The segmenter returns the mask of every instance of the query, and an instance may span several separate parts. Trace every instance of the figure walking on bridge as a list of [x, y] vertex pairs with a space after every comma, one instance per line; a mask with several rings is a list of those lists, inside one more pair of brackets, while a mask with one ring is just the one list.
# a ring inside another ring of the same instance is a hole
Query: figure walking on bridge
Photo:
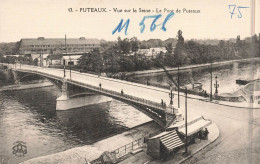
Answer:
[[161, 100], [161, 104], [163, 108], [164, 103], [162, 98]]
[[122, 96], [124, 93], [122, 88], [121, 93]]
[[101, 91], [102, 84], [100, 82], [99, 86]]

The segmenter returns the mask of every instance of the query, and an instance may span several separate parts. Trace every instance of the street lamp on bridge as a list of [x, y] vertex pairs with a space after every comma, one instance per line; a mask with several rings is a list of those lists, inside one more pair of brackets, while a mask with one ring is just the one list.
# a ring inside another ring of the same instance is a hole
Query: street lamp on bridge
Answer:
[[217, 77], [218, 78], [216, 75], [215, 80], [216, 78], [216, 83], [214, 84], [215, 90], [215, 96], [219, 95], [218, 94], [218, 91], [219, 85], [217, 81]]
[[63, 60], [64, 72], [64, 77], [65, 79], [66, 75], [65, 63], [66, 65], [65, 61], [66, 62], [64, 58]]
[[188, 143], [187, 128], [187, 117], [188, 119], [187, 110], [187, 86], [185, 89], [185, 153], [184, 151], [182, 155], [185, 157], [187, 157], [189, 155], [188, 150]]
[[174, 95], [172, 91], [173, 89], [171, 84], [170, 89], [169, 97], [170, 99], [170, 105], [173, 105], [173, 101]]
[[179, 76], [179, 63], [178, 66], [178, 71], [177, 75], [178, 79], [178, 108], [180, 108], [180, 96], [179, 93], [180, 87], [179, 83], [180, 85]]
[[211, 61], [210, 66], [210, 101], [212, 101], [212, 59], [210, 55], [210, 63]]

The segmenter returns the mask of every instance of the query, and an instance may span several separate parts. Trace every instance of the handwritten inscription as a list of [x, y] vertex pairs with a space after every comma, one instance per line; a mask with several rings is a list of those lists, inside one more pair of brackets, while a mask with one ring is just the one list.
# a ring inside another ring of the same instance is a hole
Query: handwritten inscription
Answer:
[[[174, 15], [173, 11], [172, 13], [171, 11], [166, 17], [162, 23], [158, 24], [155, 23], [163, 16], [160, 14], [156, 15], [144, 16], [140, 23], [139, 22], [139, 26], [141, 26], [140, 32], [143, 33], [145, 29], [146, 25], [145, 27], [145, 20], [148, 19], [153, 19], [153, 20], [150, 26], [150, 31], [152, 32], [159, 26], [161, 26], [161, 30], [165, 31], [167, 30], [165, 26], [166, 26], [167, 21], [169, 21]], [[124, 19], [121, 19], [121, 20], [117, 26], [112, 32], [112, 35], [116, 33], [117, 31], [120, 32], [124, 29], [125, 29], [125, 35], [127, 35], [127, 33], [128, 27], [130, 23], [130, 19], [127, 19], [127, 20], [123, 25]]]
[[242, 12], [240, 9], [250, 8], [248, 7], [239, 6], [233, 5], [227, 5], [229, 6], [229, 10], [231, 15], [231, 20], [233, 16], [233, 15], [237, 15], [238, 18], [242, 18], [243, 17]]

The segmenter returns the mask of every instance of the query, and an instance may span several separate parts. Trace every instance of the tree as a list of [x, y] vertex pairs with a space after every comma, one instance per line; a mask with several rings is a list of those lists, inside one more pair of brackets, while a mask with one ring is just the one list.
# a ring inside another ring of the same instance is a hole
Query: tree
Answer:
[[135, 63], [134, 62], [131, 56], [124, 56], [120, 58], [119, 63], [120, 67], [120, 71], [136, 71]]
[[126, 38], [123, 40], [122, 41], [120, 37], [118, 37], [118, 44], [120, 52], [125, 55], [129, 53], [131, 49], [131, 44], [128, 38]]
[[165, 47], [167, 51], [168, 54], [172, 54], [173, 53], [173, 49], [172, 42], [168, 42], [170, 43], [167, 43]]
[[119, 72], [120, 67], [118, 63], [119, 61], [120, 55], [118, 49], [118, 47], [116, 46], [112, 46], [103, 53], [103, 58], [105, 70], [106, 73], [114, 73]]
[[176, 46], [174, 50], [174, 63], [175, 61], [174, 65], [179, 66], [184, 64], [185, 62], [185, 58], [187, 57], [187, 53], [184, 52], [184, 39], [182, 35], [182, 31], [180, 29], [177, 34], [177, 42]]
[[140, 43], [136, 37], [134, 37], [130, 39], [131, 44], [131, 48], [132, 52], [137, 52], [139, 48], [139, 45]]
[[241, 42], [240, 35], [238, 35], [236, 40], [236, 44], [239, 46], [241, 46]]
[[177, 36], [177, 43], [176, 47], [182, 47], [184, 44], [184, 39], [182, 35], [182, 31], [180, 30], [179, 29]]
[[93, 49], [93, 51], [89, 53], [84, 55], [79, 59], [79, 63], [80, 67], [86, 70], [93, 71], [98, 72], [96, 73], [100, 73], [103, 69], [103, 58], [100, 52], [99, 53], [99, 49]]

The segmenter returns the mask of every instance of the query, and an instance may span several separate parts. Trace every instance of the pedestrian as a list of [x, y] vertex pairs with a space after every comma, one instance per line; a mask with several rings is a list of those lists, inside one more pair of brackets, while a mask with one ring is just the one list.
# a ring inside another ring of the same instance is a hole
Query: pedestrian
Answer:
[[124, 93], [122, 88], [121, 93], [122, 96]]
[[201, 139], [203, 138], [203, 135], [201, 129], [198, 133], [198, 138]]
[[161, 104], [163, 108], [163, 103], [164, 103], [162, 98], [161, 100]]
[[204, 97], [207, 97], [207, 93], [205, 89], [204, 93]]
[[102, 84], [100, 82], [99, 86], [101, 90], [101, 88]]
[[250, 101], [252, 103], [254, 103], [254, 100], [252, 95], [251, 94]]
[[207, 129], [208, 128], [205, 128], [204, 135], [204, 139], [207, 140], [208, 139], [208, 135], [209, 133]]

